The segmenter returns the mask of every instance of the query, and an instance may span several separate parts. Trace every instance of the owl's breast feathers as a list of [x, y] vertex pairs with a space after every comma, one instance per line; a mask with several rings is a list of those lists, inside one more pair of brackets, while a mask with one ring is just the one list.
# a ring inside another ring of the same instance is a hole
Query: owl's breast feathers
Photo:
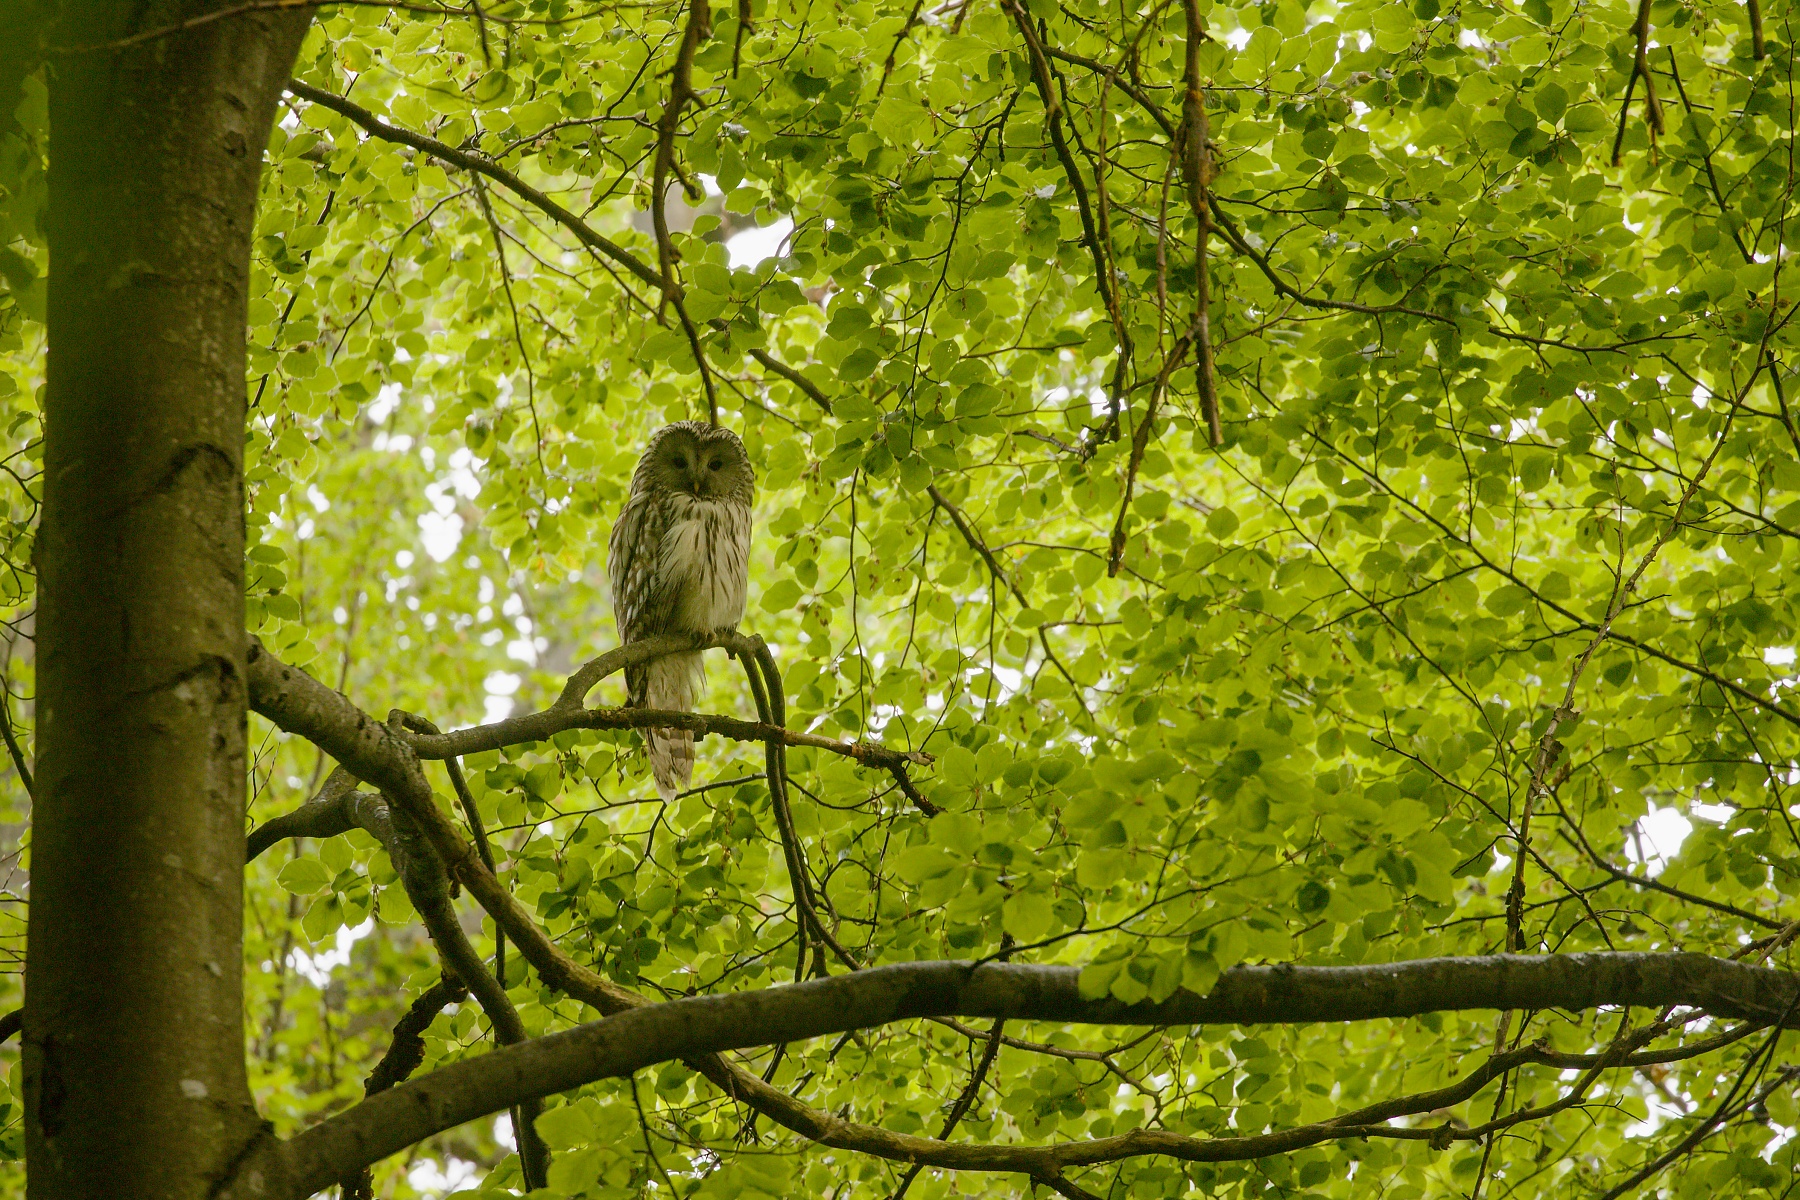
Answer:
[[743, 615], [746, 602], [748, 552], [750, 539], [750, 511], [747, 505], [733, 500], [705, 500], [678, 494], [671, 503], [671, 517], [660, 546], [661, 575], [670, 582], [668, 630], [704, 633], [736, 625]]
[[614, 607], [622, 641], [630, 642], [664, 632], [707, 633], [737, 624], [745, 610], [751, 514], [748, 504], [732, 499], [704, 500], [684, 493], [666, 492], [634, 495], [613, 530], [609, 558]]

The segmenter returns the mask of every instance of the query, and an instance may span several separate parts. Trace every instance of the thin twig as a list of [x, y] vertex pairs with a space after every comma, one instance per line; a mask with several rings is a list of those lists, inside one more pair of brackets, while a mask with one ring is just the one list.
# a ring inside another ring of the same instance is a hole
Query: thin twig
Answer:
[[[1004, 1020], [997, 1018], [993, 1022], [981, 1056], [969, 1080], [948, 1114], [938, 1137], [940, 1141], [947, 1139], [975, 1102], [981, 1085], [986, 1078], [1002, 1043]], [[923, 1168], [923, 1163], [916, 1163], [905, 1173], [890, 1200], [902, 1200], [913, 1181]]]
[[10, 688], [0, 684], [0, 737], [4, 738], [5, 746], [28, 796], [35, 798], [34, 779], [25, 754], [17, 738], [10, 708]]

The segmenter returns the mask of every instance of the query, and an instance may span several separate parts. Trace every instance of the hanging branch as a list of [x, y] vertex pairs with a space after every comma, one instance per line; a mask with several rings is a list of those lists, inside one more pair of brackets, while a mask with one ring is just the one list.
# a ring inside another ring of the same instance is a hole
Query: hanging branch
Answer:
[[1197, 0], [1184, 0], [1186, 23], [1185, 60], [1185, 94], [1179, 142], [1182, 175], [1188, 194], [1190, 209], [1197, 224], [1195, 256], [1196, 309], [1192, 329], [1192, 343], [1197, 353], [1196, 382], [1211, 444], [1215, 449], [1223, 445], [1210, 326], [1210, 283], [1207, 259], [1211, 231], [1211, 164], [1208, 123], [1199, 62], [1200, 46], [1206, 35]]
[[1645, 90], [1645, 118], [1651, 145], [1655, 146], [1659, 137], [1664, 133], [1664, 122], [1647, 59], [1647, 51], [1652, 0], [1640, 0], [1632, 31], [1634, 40], [1633, 61], [1619, 115], [1616, 135], [1612, 148], [1611, 165], [1618, 168], [1622, 163], [1622, 149], [1634, 87], [1641, 77]]
[[490, 230], [496, 253], [500, 278], [510, 313], [515, 342], [526, 378], [527, 405], [533, 428], [535, 453], [541, 479], [548, 488], [548, 471], [543, 458], [543, 434], [535, 403], [535, 371], [524, 338], [518, 305], [515, 299], [502, 231], [488, 198], [480, 173], [472, 173], [471, 178], [478, 205]]
[[[1152, 434], [1156, 415], [1170, 376], [1186, 356], [1188, 348], [1199, 331], [1192, 326], [1177, 341], [1168, 356], [1153, 386], [1150, 398], [1133, 434], [1119, 510], [1109, 543], [1108, 577], [1116, 577], [1123, 565], [1122, 559], [1128, 540], [1126, 526], [1138, 473]], [[1215, 406], [1213, 428], [1217, 430]]]
[[0, 680], [0, 736], [4, 737], [5, 746], [28, 797], [35, 797], [34, 779], [24, 751], [15, 733], [10, 706], [10, 691], [4, 680]]
[[[992, 552], [959, 508], [946, 498], [934, 483], [926, 489], [935, 506], [944, 510], [963, 539], [985, 563], [995, 580], [1009, 591], [1022, 608], [1029, 608], [1030, 604], [1022, 591], [1004, 570]], [[1087, 710], [1082, 688], [1051, 649], [1042, 625], [1037, 630], [1040, 644], [1048, 660], [1069, 685], [1083, 715], [1091, 721], [1092, 716]]]
[[683, 288], [676, 266], [680, 256], [674, 245], [667, 220], [666, 201], [672, 175], [680, 177], [682, 185], [691, 197], [696, 190], [680, 171], [675, 159], [675, 143], [684, 109], [699, 99], [691, 85], [692, 62], [699, 44], [711, 37], [712, 26], [709, 0], [690, 0], [689, 17], [671, 74], [670, 92], [657, 125], [658, 138], [653, 171], [651, 211], [658, 251], [661, 290], [665, 300], [671, 304], [686, 335], [704, 387], [711, 425], [720, 424], [716, 388], [700, 342], [699, 331], [685, 308]]
[[1045, 122], [1055, 153], [1074, 194], [1085, 243], [1093, 259], [1095, 284], [1119, 342], [1119, 353], [1108, 392], [1109, 417], [1102, 438], [1109, 441], [1118, 436], [1120, 410], [1134, 347], [1123, 314], [1117, 287], [1108, 266], [1106, 249], [1097, 226], [1086, 184], [1062, 128], [1067, 115], [1057, 95], [1045, 47], [1022, 0], [1005, 0], [1025, 43], [1030, 71], [1045, 111]]

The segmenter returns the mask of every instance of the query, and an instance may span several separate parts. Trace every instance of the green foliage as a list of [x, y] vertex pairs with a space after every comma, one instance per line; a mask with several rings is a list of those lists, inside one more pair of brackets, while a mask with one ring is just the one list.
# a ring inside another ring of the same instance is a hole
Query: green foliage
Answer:
[[[1766, 11], [1767, 59], [1753, 61], [1743, 9], [1714, 2], [1653, 5], [1651, 64], [1667, 130], [1652, 146], [1637, 81], [1618, 168], [1609, 165], [1637, 7], [1621, 0], [1210, 5], [1201, 56], [1216, 169], [1210, 317], [1226, 446], [1210, 447], [1192, 359], [1169, 360], [1192, 321], [1196, 224], [1169, 148], [1182, 113], [1182, 12], [1031, 2], [1060, 103], [1048, 112], [1009, 7], [758, 3], [715, 14], [674, 148], [697, 204], [669, 198], [675, 266], [721, 410], [760, 468], [749, 629], [776, 647], [793, 726], [935, 754], [919, 784], [944, 813], [927, 821], [882, 775], [806, 749], [792, 753], [796, 824], [838, 937], [866, 962], [998, 955], [1083, 964], [1082, 992], [1129, 1001], [1208, 986], [1238, 962], [1369, 963], [1507, 949], [1505, 903], [1534, 781], [1520, 936], [1527, 951], [1676, 948], [1728, 955], [1796, 918], [1800, 461], [1781, 230], [1792, 207], [1793, 61], [1783, 4]], [[400, 706], [449, 727], [548, 705], [573, 667], [616, 642], [602, 587], [606, 534], [649, 431], [707, 411], [701, 368], [671, 302], [508, 188], [373, 136], [326, 106], [295, 100], [271, 138], [250, 299], [249, 629], [374, 713]], [[661, 806], [632, 735], [575, 733], [464, 763], [511, 889], [568, 952], [656, 998], [791, 981], [795, 914], [757, 748], [704, 740], [697, 793]], [[486, 8], [487, 22], [363, 6], [323, 11], [295, 73], [392, 123], [498, 161], [655, 271], [651, 162], [686, 7], [586, 11], [553, 1]], [[1491, 1014], [1437, 1014], [1406, 1023], [1128, 1034], [1017, 1030], [953, 1140], [1047, 1143], [1153, 1128], [1213, 1137], [1284, 1128], [1455, 1079], [1495, 1048]], [[397, 1017], [438, 971], [387, 857], [361, 833], [272, 850], [249, 869], [246, 1024], [259, 1103], [284, 1134], [355, 1100]], [[1371, 1138], [1240, 1164], [1136, 1158], [1076, 1176], [1103, 1196], [1433, 1196], [1585, 1194], [1673, 1146], [1738, 1074], [1756, 1040], [1642, 1075], [1609, 1071], [1579, 1105], [1481, 1147]], [[893, 1168], [759, 1126], [682, 1066], [584, 1088], [542, 1118], [556, 1196], [889, 1194]], [[14, 476], [0, 520], [11, 690], [29, 694], [35, 392], [42, 380], [42, 89], [32, 87], [0, 144], [0, 415]], [[929, 1023], [787, 1050], [757, 1066], [814, 1106], [899, 1132], [937, 1134], [982, 1046]], [[1776, 1193], [1794, 1169], [1794, 1098], [1783, 1090], [1664, 1177], [1673, 1195]], [[330, 764], [258, 721], [251, 821], [288, 811], [313, 793]], [[517, 1164], [487, 1122], [435, 1140], [428, 1156], [477, 1164], [483, 1196], [518, 1186]], [[533, 1033], [592, 1018], [513, 956], [506, 981]], [[1618, 1017], [1535, 1014], [1510, 1036], [1583, 1052], [1617, 1033]], [[426, 1069], [486, 1050], [485, 1023], [468, 1003], [431, 1027]], [[909, 1195], [1019, 1195], [1017, 1177], [923, 1173]], [[1567, 1085], [1553, 1068], [1515, 1074], [1500, 1113], [1551, 1103]], [[733, 663], [713, 663], [708, 711], [753, 712]], [[431, 1176], [386, 1163], [381, 1195], [431, 1191]], [[732, 246], [789, 220], [777, 252], [751, 264]], [[1495, 1115], [1492, 1087], [1453, 1115], [1474, 1126]]]

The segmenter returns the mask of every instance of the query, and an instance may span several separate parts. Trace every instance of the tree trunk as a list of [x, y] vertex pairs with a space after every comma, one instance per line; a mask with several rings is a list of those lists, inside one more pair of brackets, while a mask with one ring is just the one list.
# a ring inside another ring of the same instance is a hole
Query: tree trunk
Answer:
[[246, 291], [260, 164], [275, 106], [307, 24], [306, 13], [246, 13], [170, 32], [218, 3], [81, 4], [70, 0], [47, 41], [65, 49], [153, 34], [121, 48], [56, 53], [50, 68], [48, 357], [43, 520], [35, 558], [40, 571], [38, 753], [24, 1030], [29, 1196], [203, 1198], [259, 1131], [244, 1067], [241, 976], [246, 732], [243, 600]]

